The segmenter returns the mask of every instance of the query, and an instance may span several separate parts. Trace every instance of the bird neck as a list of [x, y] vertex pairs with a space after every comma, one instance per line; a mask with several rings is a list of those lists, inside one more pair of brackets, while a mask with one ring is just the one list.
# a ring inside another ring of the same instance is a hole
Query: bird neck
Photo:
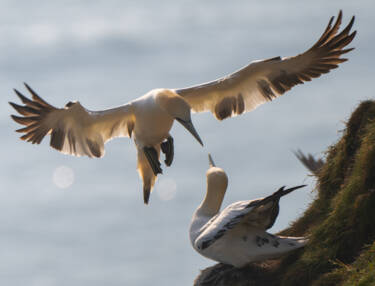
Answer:
[[213, 184], [208, 184], [207, 186], [207, 190], [206, 195], [199, 208], [199, 213], [202, 215], [208, 216], [212, 216], [216, 215], [219, 211], [223, 200], [225, 195], [226, 187], [220, 186], [216, 186]]

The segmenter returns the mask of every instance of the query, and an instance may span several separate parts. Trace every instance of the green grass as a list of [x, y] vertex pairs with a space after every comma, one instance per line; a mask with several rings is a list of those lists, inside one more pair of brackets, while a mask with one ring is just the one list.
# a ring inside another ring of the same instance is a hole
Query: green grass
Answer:
[[[287, 265], [284, 263], [284, 274], [280, 285], [340, 285], [344, 276], [335, 270], [345, 265], [351, 265], [367, 243], [373, 243], [375, 239], [375, 109], [375, 101], [365, 101], [354, 111], [348, 122], [342, 139], [328, 150], [326, 162], [318, 177], [317, 192], [317, 198], [301, 218], [296, 221], [289, 229], [285, 230], [282, 234], [297, 235], [310, 235], [310, 241], [299, 258]], [[346, 284], [350, 285], [360, 285], [358, 284]]]
[[229, 271], [225, 278], [236, 277], [235, 285], [264, 285], [266, 277], [268, 285], [296, 286], [301, 285], [325, 286], [348, 285], [363, 286], [375, 285], [375, 101], [366, 101], [361, 103], [351, 116], [347, 123], [341, 139], [326, 151], [326, 162], [317, 177], [316, 198], [302, 216], [287, 229], [281, 232], [282, 235], [301, 236], [309, 236], [310, 240], [305, 248], [294, 252], [280, 259], [277, 263], [254, 266]]

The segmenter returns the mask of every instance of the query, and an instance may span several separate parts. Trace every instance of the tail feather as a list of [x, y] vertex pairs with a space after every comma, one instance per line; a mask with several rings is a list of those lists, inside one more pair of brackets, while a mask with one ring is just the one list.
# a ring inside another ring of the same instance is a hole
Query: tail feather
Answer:
[[280, 198], [281, 197], [288, 194], [293, 191], [303, 187], [308, 186], [304, 184], [305, 185], [301, 185], [290, 188], [285, 190], [285, 186], [281, 187], [275, 194], [279, 194]]
[[147, 205], [149, 201], [151, 191], [151, 187], [149, 186], [145, 186], [147, 185], [143, 186], [143, 190], [144, 204], [146, 204]]
[[308, 185], [300, 185], [298, 186], [294, 186], [296, 187], [289, 188], [285, 190], [285, 186], [283, 186], [277, 190], [277, 191], [270, 196], [269, 195], [270, 200], [279, 199], [283, 196], [284, 196], [294, 191], [295, 190], [299, 189]]
[[[148, 204], [150, 196], [150, 194], [155, 183], [157, 177], [155, 176], [153, 171], [147, 159], [145, 154], [142, 149], [138, 148], [137, 149], [137, 167], [138, 171], [143, 183], [143, 192], [144, 204]], [[160, 149], [160, 145], [159, 147], [156, 147], [156, 151], [157, 151], [159, 156]]]

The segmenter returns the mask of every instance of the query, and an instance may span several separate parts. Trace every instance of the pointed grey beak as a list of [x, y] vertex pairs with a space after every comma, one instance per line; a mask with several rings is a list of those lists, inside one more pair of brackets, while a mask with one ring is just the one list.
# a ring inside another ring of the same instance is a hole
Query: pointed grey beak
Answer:
[[211, 154], [208, 154], [209, 162], [209, 166], [212, 167], [216, 167], [216, 166], [211, 156]]
[[203, 143], [200, 137], [195, 129], [191, 120], [187, 121], [185, 121], [179, 118], [176, 118], [176, 120], [184, 126], [195, 138], [203, 147]]

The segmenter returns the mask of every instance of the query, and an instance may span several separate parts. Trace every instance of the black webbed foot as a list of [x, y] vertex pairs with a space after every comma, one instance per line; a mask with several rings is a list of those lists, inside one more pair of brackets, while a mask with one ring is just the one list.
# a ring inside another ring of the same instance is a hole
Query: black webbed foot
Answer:
[[167, 141], [161, 143], [161, 149], [163, 153], [164, 153], [166, 158], [164, 161], [167, 166], [169, 166], [172, 164], [174, 156], [174, 141], [172, 137], [170, 135], [167, 139]]
[[160, 173], [161, 175], [162, 173], [161, 165], [158, 158], [158, 154], [154, 147], [144, 147], [143, 150], [146, 157], [152, 169], [155, 176], [156, 176]]

